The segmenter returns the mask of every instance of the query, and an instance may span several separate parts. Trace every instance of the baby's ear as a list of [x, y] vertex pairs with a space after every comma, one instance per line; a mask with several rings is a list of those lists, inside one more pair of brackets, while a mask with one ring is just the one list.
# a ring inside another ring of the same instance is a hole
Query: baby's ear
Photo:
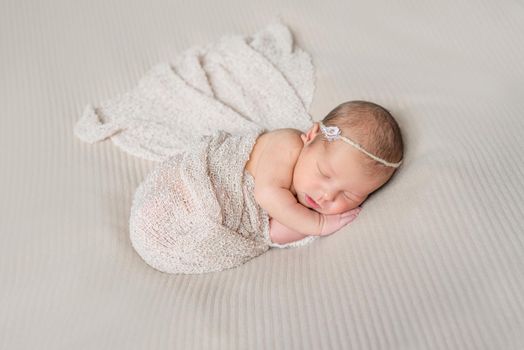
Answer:
[[307, 142], [307, 137], [305, 133], [302, 133], [300, 136], [304, 144]]
[[305, 144], [312, 141], [316, 136], [319, 132], [319, 123], [317, 122], [315, 122], [311, 128], [305, 133], [301, 134], [301, 138], [304, 143]]

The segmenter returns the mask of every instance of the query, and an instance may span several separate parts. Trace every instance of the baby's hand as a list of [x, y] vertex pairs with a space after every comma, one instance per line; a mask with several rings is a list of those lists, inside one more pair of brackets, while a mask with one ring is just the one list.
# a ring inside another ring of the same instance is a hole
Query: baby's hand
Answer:
[[333, 233], [337, 231], [341, 228], [354, 220], [358, 215], [362, 208], [358, 207], [357, 208], [350, 210], [340, 214], [335, 214], [331, 215], [321, 214], [321, 231], [320, 236], [325, 236]]

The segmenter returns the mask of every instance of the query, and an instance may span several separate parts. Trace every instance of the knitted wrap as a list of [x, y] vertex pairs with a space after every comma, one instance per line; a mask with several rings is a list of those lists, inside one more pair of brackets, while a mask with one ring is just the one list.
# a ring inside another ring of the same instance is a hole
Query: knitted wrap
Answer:
[[82, 116], [75, 126], [74, 131], [76, 136], [86, 142], [93, 143], [110, 137], [114, 144], [131, 154], [148, 160], [161, 161], [185, 149], [202, 136], [211, 134], [218, 129], [234, 134], [290, 127], [305, 130], [311, 126], [313, 118], [307, 113], [314, 93], [314, 68], [309, 54], [293, 44], [291, 33], [283, 23], [275, 22], [251, 36], [244, 37], [237, 35], [225, 36], [210, 45], [190, 47], [168, 63], [159, 63], [149, 70], [132, 90], [103, 102], [98, 106], [87, 105]]
[[130, 216], [130, 236], [133, 247], [148, 264], [161, 271], [172, 273], [200, 273], [223, 270], [237, 266], [265, 252], [271, 247], [292, 247], [306, 244], [317, 238], [312, 236], [286, 245], [273, 244], [269, 238], [269, 222], [267, 214], [254, 200], [254, 179], [244, 168], [257, 137], [264, 131], [287, 127], [305, 130], [311, 126], [312, 119], [308, 112], [314, 89], [314, 69], [309, 54], [294, 45], [289, 29], [278, 20], [252, 36], [223, 36], [218, 42], [203, 46], [195, 46], [183, 52], [168, 63], [160, 63], [147, 72], [132, 90], [95, 106], [87, 105], [81, 118], [75, 126], [75, 135], [84, 141], [93, 143], [109, 138], [126, 152], [142, 158], [160, 162], [137, 188], [133, 201]]
[[[130, 223], [130, 236], [133, 247], [148, 264], [161, 271], [171, 273], [202, 273], [222, 270], [238, 266], [268, 250], [272, 244], [269, 238], [269, 216], [256, 202], [253, 195], [254, 183], [253, 178], [244, 168], [258, 133], [241, 136], [219, 131], [212, 136], [204, 136], [194, 149], [176, 155], [157, 165], [136, 190], [131, 210]], [[306, 244], [317, 237], [311, 236], [285, 246], [297, 246]]]

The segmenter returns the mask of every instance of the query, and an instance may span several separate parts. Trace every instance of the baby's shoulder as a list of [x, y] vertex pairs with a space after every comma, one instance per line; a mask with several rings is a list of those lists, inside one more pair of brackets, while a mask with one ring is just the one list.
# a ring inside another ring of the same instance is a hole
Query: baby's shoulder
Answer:
[[247, 162], [245, 168], [256, 180], [258, 177], [258, 172], [259, 166], [266, 171], [273, 171], [274, 167], [287, 169], [288, 168], [292, 169], [297, 159], [303, 144], [300, 136], [301, 132], [298, 130], [289, 128], [287, 129], [278, 129], [267, 132], [263, 134], [258, 138]]
[[299, 130], [290, 128], [285, 128], [283, 129], [278, 129], [271, 131], [266, 134], [268, 143], [275, 150], [285, 150], [292, 151], [301, 149], [303, 145], [303, 142], [300, 135], [303, 133]]

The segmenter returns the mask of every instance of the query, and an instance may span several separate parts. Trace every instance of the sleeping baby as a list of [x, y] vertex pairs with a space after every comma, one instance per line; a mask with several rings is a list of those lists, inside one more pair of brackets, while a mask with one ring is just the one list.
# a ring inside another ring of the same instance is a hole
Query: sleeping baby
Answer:
[[246, 169], [255, 179], [255, 198], [258, 204], [267, 211], [270, 217], [270, 236], [272, 242], [282, 244], [302, 239], [310, 235], [324, 236], [333, 233], [356, 218], [361, 209], [359, 205], [365, 201], [368, 196], [386, 183], [401, 163], [403, 152], [403, 143], [399, 127], [389, 112], [385, 109], [373, 103], [364, 101], [350, 101], [340, 105], [328, 114], [320, 123], [315, 123], [305, 134], [295, 129], [280, 129], [263, 134], [258, 138], [249, 160], [246, 165]]
[[399, 127], [387, 110], [371, 102], [351, 101], [340, 105], [304, 133], [295, 129], [263, 130], [234, 134], [219, 130], [203, 137], [183, 151], [159, 163], [138, 187], [134, 195], [130, 218], [130, 236], [133, 247], [148, 264], [160, 271], [187, 274], [219, 271], [238, 266], [274, 247], [281, 248], [304, 246], [321, 236], [329, 235], [355, 219], [360, 210], [359, 206], [368, 196], [386, 183], [401, 163], [403, 155], [403, 143]]

